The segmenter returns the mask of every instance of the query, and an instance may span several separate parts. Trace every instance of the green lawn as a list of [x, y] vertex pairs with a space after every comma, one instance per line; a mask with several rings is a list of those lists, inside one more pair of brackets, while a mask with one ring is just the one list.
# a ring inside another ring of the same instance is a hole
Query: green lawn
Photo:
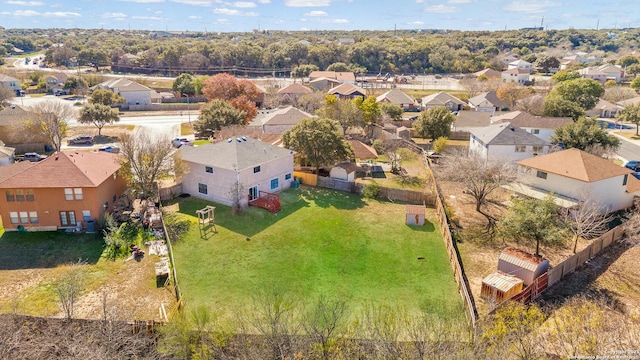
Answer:
[[200, 238], [195, 211], [210, 203], [193, 198], [179, 199], [178, 212], [192, 221], [190, 232], [173, 246], [181, 290], [189, 306], [203, 305], [231, 314], [233, 310], [248, 306], [256, 294], [275, 287], [296, 295], [303, 301], [323, 295], [348, 300], [353, 313], [364, 306], [373, 304], [404, 308], [412, 313], [421, 309], [457, 320], [464, 319], [464, 312], [443, 242], [436, 227], [435, 214], [429, 211], [428, 223], [423, 227], [410, 227], [405, 225], [405, 205], [365, 199], [347, 193], [303, 187], [288, 190], [281, 194], [282, 210], [277, 216], [257, 208], [246, 209], [242, 216], [232, 215], [229, 207], [216, 204], [215, 216], [218, 233], [212, 234], [205, 239]]

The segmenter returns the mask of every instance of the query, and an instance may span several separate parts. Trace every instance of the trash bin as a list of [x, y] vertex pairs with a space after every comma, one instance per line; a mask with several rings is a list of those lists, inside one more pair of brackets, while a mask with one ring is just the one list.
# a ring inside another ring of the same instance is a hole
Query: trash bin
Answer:
[[295, 180], [291, 182], [291, 187], [293, 188], [297, 188], [295, 189], [299, 188], [299, 185], [297, 181]]
[[299, 177], [295, 180], [297, 180], [298, 185], [302, 184], [302, 179], [303, 178]]
[[88, 220], [86, 223], [86, 233], [95, 233], [96, 231], [96, 227], [95, 220]]

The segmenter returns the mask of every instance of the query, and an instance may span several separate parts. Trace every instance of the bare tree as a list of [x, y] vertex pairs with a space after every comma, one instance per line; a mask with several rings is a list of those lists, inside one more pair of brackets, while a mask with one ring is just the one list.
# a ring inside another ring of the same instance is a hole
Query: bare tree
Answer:
[[16, 96], [16, 92], [11, 88], [5, 85], [0, 84], [0, 110], [5, 102], [10, 100]]
[[485, 85], [483, 82], [479, 81], [474, 77], [465, 77], [459, 81], [460, 86], [464, 88], [467, 93], [468, 97], [471, 98], [479, 94], [484, 91]]
[[155, 182], [161, 178], [172, 176], [179, 177], [184, 171], [182, 162], [169, 140], [164, 138], [154, 141], [145, 133], [140, 132], [136, 135], [126, 133], [121, 135], [120, 142], [123, 165], [132, 187], [139, 192], [142, 198], [151, 198], [156, 195]]
[[516, 100], [514, 110], [523, 111], [536, 116], [541, 116], [543, 112], [544, 108], [544, 99], [545, 99], [544, 95], [538, 94], [532, 94], [534, 95], [527, 96], [521, 99]]
[[624, 86], [613, 86], [611, 87], [607, 87], [604, 94], [602, 98], [607, 101], [615, 103], [635, 97], [637, 94], [635, 90], [629, 87]]
[[26, 122], [26, 129], [36, 134], [40, 134], [46, 137], [54, 147], [56, 151], [60, 151], [62, 139], [65, 135], [68, 128], [68, 121], [76, 117], [77, 115], [75, 110], [70, 104], [66, 104], [58, 101], [50, 100], [36, 104], [31, 108], [34, 115], [33, 120]]
[[348, 310], [346, 301], [338, 299], [334, 300], [327, 299], [324, 295], [320, 297], [309, 312], [304, 319], [304, 327], [307, 334], [320, 346], [322, 359], [327, 360], [332, 358], [332, 350], [331, 341], [340, 330], [340, 326], [348, 314]]
[[491, 217], [481, 211], [481, 206], [486, 203], [490, 194], [502, 186], [513, 182], [516, 178], [516, 168], [509, 162], [486, 159], [473, 154], [468, 155], [461, 153], [446, 157], [444, 162], [444, 166], [440, 176], [449, 181], [457, 182], [464, 188], [465, 192], [474, 197], [476, 204], [475, 210], [482, 214], [492, 221]]
[[592, 239], [600, 236], [608, 231], [608, 226], [613, 217], [604, 211], [605, 209], [602, 201], [593, 195], [588, 193], [584, 193], [579, 196], [580, 200], [576, 207], [566, 210], [563, 215], [565, 221], [569, 230], [573, 235], [573, 253], [577, 252], [577, 245], [579, 238]]
[[84, 288], [84, 266], [87, 263], [79, 262], [71, 265], [69, 270], [55, 286], [54, 286], [67, 320], [72, 320], [74, 315], [74, 306]]

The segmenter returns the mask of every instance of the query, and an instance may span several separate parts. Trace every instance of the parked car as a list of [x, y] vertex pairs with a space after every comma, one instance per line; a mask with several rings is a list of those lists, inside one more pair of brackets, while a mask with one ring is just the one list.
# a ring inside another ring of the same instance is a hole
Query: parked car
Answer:
[[18, 161], [26, 161], [37, 162], [45, 159], [48, 157], [45, 155], [41, 155], [37, 153], [33, 152], [29, 152], [31, 153], [26, 153], [23, 155], [19, 155], [15, 156], [15, 160]]
[[640, 172], [636, 172], [631, 175], [633, 176], [637, 179], [640, 180]]
[[635, 171], [640, 171], [640, 170], [638, 170], [640, 167], [640, 160], [631, 160], [625, 164], [625, 167]]
[[94, 141], [93, 136], [78, 136], [71, 138], [67, 141], [68, 145], [74, 145], [83, 144], [90, 145], [94, 143]]
[[120, 152], [120, 148], [116, 146], [114, 146], [108, 145], [110, 146], [105, 146], [98, 149], [100, 151], [102, 151], [112, 153], [118, 153]]
[[186, 138], [174, 138], [172, 141], [172, 145], [177, 148], [181, 147], [183, 145], [194, 145]]

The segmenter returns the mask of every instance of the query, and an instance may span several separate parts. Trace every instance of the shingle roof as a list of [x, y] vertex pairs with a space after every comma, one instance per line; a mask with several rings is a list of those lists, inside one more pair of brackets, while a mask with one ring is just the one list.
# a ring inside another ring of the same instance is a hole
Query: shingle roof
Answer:
[[357, 140], [347, 140], [353, 149], [354, 151], [354, 157], [358, 159], [373, 159], [378, 157], [377, 151], [372, 147], [361, 142]]
[[484, 144], [493, 145], [536, 145], [538, 146], [549, 145], [547, 142], [508, 122], [498, 123], [486, 127], [470, 129], [471, 134], [480, 139]]
[[0, 145], [0, 158], [8, 158], [14, 154], [15, 154], [15, 148]]
[[299, 95], [304, 94], [308, 94], [313, 92], [314, 91], [305, 86], [300, 83], [293, 83], [283, 88], [278, 91], [279, 94], [295, 94]]
[[246, 141], [241, 138], [235, 138], [230, 141], [225, 140], [214, 144], [205, 144], [197, 147], [187, 146], [182, 146], [179, 150], [183, 160], [194, 163], [213, 166], [224, 169], [233, 170], [241, 170], [257, 166], [272, 160], [292, 156], [293, 151], [285, 148], [281, 148], [262, 141], [251, 138], [245, 137]]
[[355, 81], [355, 76], [353, 72], [344, 72], [324, 71], [312, 71], [309, 76], [310, 80], [316, 79], [322, 77], [333, 79], [343, 82], [348, 81]]
[[397, 105], [407, 104], [411, 104], [415, 103], [415, 99], [404, 92], [398, 89], [393, 89], [380, 95], [376, 99], [376, 101], [379, 102], [386, 100], [393, 104], [399, 104]]
[[536, 256], [514, 248], [506, 248], [501, 252], [499, 256], [499, 260], [505, 261], [511, 264], [513, 264], [530, 271], [536, 271], [538, 267], [545, 259], [541, 257]]
[[545, 117], [535, 116], [525, 112], [519, 111], [514, 111], [501, 115], [492, 117], [491, 119], [493, 123], [509, 122], [512, 124], [522, 128], [526, 127], [530, 128], [555, 129], [566, 125], [574, 121], [568, 117]]
[[640, 103], [640, 96], [636, 97], [633, 97], [633, 98], [617, 102], [616, 104], [623, 107], [629, 105], [634, 105]]
[[116, 78], [101, 83], [91, 88], [92, 89], [98, 88], [99, 89], [105, 89], [112, 90], [117, 88], [119, 92], [147, 91], [151, 91], [151, 89], [134, 81], [130, 80], [126, 78]]
[[344, 83], [344, 84], [339, 85], [331, 89], [326, 93], [331, 94], [337, 94], [347, 96], [349, 96], [355, 93], [359, 94], [364, 96], [365, 94], [362, 89], [352, 84], [348, 83]]
[[[0, 188], [13, 188], [17, 187], [42, 188], [77, 187], [96, 187], [117, 171], [121, 166], [118, 160], [118, 155], [110, 153], [82, 151], [77, 152], [65, 151], [53, 155], [44, 160], [22, 168], [16, 166], [17, 171], [0, 182]], [[21, 162], [13, 165], [23, 166]], [[7, 167], [3, 167], [3, 172]]]
[[478, 77], [482, 75], [483, 75], [490, 78], [491, 77], [499, 77], [501, 76], [501, 72], [490, 68], [486, 68], [486, 69], [473, 73], [474, 76]]
[[468, 103], [476, 107], [493, 107], [504, 108], [508, 106], [507, 102], [499, 99], [498, 98], [495, 91], [491, 91], [481, 94], [469, 99]]
[[458, 105], [464, 105], [464, 102], [459, 99], [458, 98], [447, 93], [442, 91], [426, 96], [422, 98], [422, 105], [429, 105], [444, 106], [448, 102], [452, 102]]
[[0, 73], [0, 82], [19, 82], [19, 80], [13, 77], [3, 74]]
[[557, 152], [542, 155], [518, 161], [517, 164], [545, 172], [586, 182], [593, 182], [632, 173], [632, 170], [619, 166], [608, 160], [577, 149], [573, 148]]
[[634, 176], [630, 176], [628, 179], [627, 188], [627, 192], [629, 193], [633, 193], [640, 192], [640, 180], [636, 179]]
[[263, 125], [294, 125], [300, 122], [302, 119], [311, 118], [314, 116], [292, 106], [286, 106], [288, 107], [281, 108], [263, 115], [259, 115], [255, 120]]

